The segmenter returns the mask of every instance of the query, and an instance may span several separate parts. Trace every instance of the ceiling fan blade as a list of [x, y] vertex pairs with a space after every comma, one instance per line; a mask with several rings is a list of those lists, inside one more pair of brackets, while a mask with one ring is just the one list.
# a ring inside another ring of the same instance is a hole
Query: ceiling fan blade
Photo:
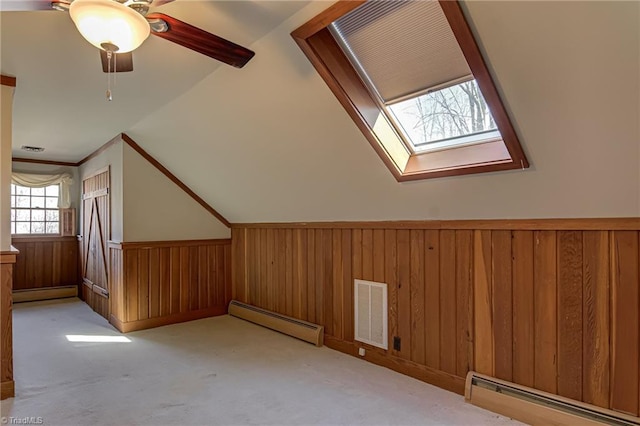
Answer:
[[[256, 53], [248, 49], [174, 18], [160, 13], [147, 14], [147, 19], [151, 22], [152, 34], [168, 40], [205, 55], [238, 68], [242, 68]], [[164, 21], [167, 25], [168, 29], [163, 32], [154, 30], [153, 20]]]
[[75, 0], [55, 0], [50, 2], [50, 5], [51, 9], [63, 12], [69, 12], [69, 10], [71, 3]]
[[[133, 63], [132, 52], [125, 53], [112, 53], [115, 57], [115, 61], [112, 60], [111, 67], [112, 67], [111, 72], [128, 72], [133, 71]], [[109, 72], [109, 68], [107, 52], [103, 50], [100, 50], [100, 54], [102, 65], [102, 69], [105, 73]], [[115, 63], [115, 70], [113, 68]]]

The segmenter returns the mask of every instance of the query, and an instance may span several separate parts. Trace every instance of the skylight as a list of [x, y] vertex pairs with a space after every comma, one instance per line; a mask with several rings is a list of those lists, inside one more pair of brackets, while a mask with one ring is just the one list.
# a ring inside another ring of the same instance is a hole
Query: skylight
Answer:
[[482, 95], [475, 80], [471, 80], [448, 87], [432, 91], [388, 105], [387, 110], [395, 119], [405, 139], [416, 152], [484, 142], [497, 139], [501, 137], [487, 104]]
[[512, 124], [458, 1], [412, 0], [383, 0], [359, 2], [341, 0], [291, 33], [293, 37], [389, 170], [398, 181], [403, 181], [514, 169], [526, 169], [529, 165]]

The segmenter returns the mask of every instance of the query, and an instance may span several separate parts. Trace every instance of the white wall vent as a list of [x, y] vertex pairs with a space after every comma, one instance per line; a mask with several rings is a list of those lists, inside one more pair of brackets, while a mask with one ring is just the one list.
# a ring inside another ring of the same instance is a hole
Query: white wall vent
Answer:
[[354, 286], [355, 340], [388, 350], [388, 327], [387, 294], [387, 284], [356, 279], [354, 279]]

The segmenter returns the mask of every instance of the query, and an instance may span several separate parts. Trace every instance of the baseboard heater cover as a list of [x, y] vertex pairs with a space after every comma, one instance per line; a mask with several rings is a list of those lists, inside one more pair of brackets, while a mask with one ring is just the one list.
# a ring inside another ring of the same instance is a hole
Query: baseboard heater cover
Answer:
[[555, 425], [559, 426], [588, 425], [599, 425], [636, 426], [640, 425], [640, 418], [599, 407], [498, 379], [470, 371], [467, 376], [465, 390], [465, 400], [472, 404], [532, 425]]
[[319, 325], [297, 319], [280, 314], [234, 300], [230, 302], [228, 313], [231, 315], [254, 323], [291, 336], [318, 346], [323, 346], [324, 327]]
[[71, 285], [69, 286], [64, 286], [43, 288], [16, 290], [12, 292], [13, 303], [36, 301], [54, 299], [73, 297], [77, 297], [78, 293], [78, 289], [76, 285]]

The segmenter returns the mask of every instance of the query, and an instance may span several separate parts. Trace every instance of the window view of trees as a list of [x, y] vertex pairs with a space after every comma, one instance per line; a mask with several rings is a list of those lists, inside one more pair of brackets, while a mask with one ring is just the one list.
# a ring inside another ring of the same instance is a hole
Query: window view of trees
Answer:
[[58, 206], [59, 189], [59, 185], [53, 185], [42, 188], [32, 188], [11, 184], [11, 234], [58, 234], [60, 231], [60, 218]]
[[475, 80], [471, 80], [460, 84], [429, 93], [391, 105], [389, 108], [404, 129], [413, 144], [416, 148], [435, 142], [484, 132], [496, 129], [496, 125]]

